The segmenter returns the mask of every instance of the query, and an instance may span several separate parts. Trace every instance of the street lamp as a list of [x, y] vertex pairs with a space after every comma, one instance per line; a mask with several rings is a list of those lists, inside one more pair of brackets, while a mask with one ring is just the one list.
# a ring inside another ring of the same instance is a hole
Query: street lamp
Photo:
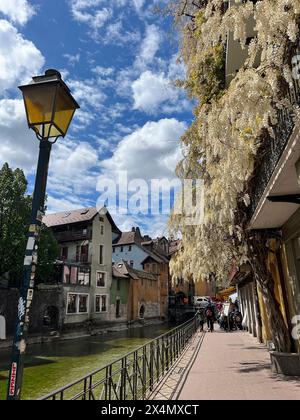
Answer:
[[7, 396], [7, 400], [20, 400], [21, 392], [24, 364], [24, 358], [29, 325], [30, 309], [33, 298], [37, 263], [38, 239], [44, 210], [49, 161], [52, 146], [59, 137], [65, 137], [73, 117], [79, 106], [73, 97], [68, 87], [63, 81], [59, 72], [55, 70], [47, 70], [43, 76], [34, 77], [30, 84], [19, 87], [23, 94], [29, 128], [34, 130], [40, 143], [39, 157], [33, 197], [31, 217], [23, 269], [23, 280], [20, 287], [20, 294], [18, 303], [15, 335], [13, 345]]

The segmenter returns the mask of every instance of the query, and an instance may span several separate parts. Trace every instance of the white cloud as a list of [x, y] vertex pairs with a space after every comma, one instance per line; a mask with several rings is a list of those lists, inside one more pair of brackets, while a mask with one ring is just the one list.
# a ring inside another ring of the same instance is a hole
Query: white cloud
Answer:
[[176, 55], [173, 55], [169, 63], [168, 70], [168, 78], [173, 81], [180, 80], [185, 80], [186, 76], [186, 68], [183, 62], [184, 61], [179, 61], [178, 54], [174, 54]]
[[10, 88], [15, 88], [18, 83], [28, 83], [31, 77], [39, 73], [45, 61], [40, 51], [35, 46], [33, 43], [23, 38], [23, 36], [8, 22], [4, 20], [0, 20], [0, 95]]
[[163, 119], [157, 122], [149, 122], [126, 137], [120, 142], [111, 158], [103, 161], [101, 165], [105, 170], [112, 174], [118, 171], [128, 171], [129, 178], [141, 178], [147, 180], [154, 178], [173, 178], [175, 175], [175, 169], [177, 164], [181, 157], [181, 152], [179, 144], [179, 139], [186, 129], [186, 124], [173, 118], [171, 119]]
[[2, 166], [4, 162], [8, 162], [11, 167], [19, 167], [28, 172], [32, 171], [37, 162], [38, 148], [38, 141], [32, 131], [28, 129], [26, 119], [23, 101], [21, 100], [12, 100], [4, 99], [0, 101], [0, 165]]
[[66, 211], [75, 210], [86, 207], [93, 206], [93, 204], [76, 197], [77, 198], [68, 198], [70, 199], [62, 198], [58, 198], [54, 196], [50, 195], [48, 195], [47, 204], [47, 214]]
[[112, 67], [107, 67], [97, 66], [91, 71], [94, 73], [98, 76], [103, 77], [107, 77], [112, 75], [115, 71], [116, 70]]
[[114, 0], [108, 4], [107, 0], [69, 0], [72, 16], [77, 22], [86, 24], [89, 29], [89, 35], [96, 41], [107, 44], [112, 44], [121, 45], [135, 43], [140, 41], [140, 35], [139, 31], [132, 31], [125, 29], [123, 23], [128, 17], [128, 10], [134, 8], [135, 11], [141, 10], [138, 7], [142, 5], [141, 0], [136, 0], [135, 4], [130, 0]]
[[95, 32], [102, 27], [112, 16], [112, 10], [108, 8], [104, 7], [99, 9], [97, 7], [103, 4], [102, 0], [71, 0], [70, 5], [71, 3], [71, 11], [74, 19], [79, 22], [88, 24]]
[[[182, 156], [179, 139], [187, 128], [185, 123], [172, 118], [173, 119], [163, 119], [156, 122], [149, 122], [142, 127], [137, 129], [132, 133], [123, 138], [116, 148], [113, 155], [110, 159], [103, 160], [100, 164], [102, 172], [98, 179], [97, 190], [101, 193], [108, 180], [112, 180], [118, 183], [120, 172], [126, 171], [129, 181], [140, 179], [144, 180], [149, 187], [138, 192], [143, 199], [143, 202], [147, 205], [145, 209], [146, 213], [136, 215], [130, 213], [125, 215], [115, 214], [113, 206], [115, 196], [112, 190], [108, 204], [114, 219], [121, 230], [130, 230], [132, 226], [140, 226], [143, 232], [154, 236], [167, 235], [167, 225], [168, 215], [164, 214], [157, 214], [156, 212], [159, 207], [159, 197], [154, 198], [154, 207], [148, 209], [147, 202], [149, 205], [150, 180], [155, 179], [161, 180], [166, 179], [172, 181], [176, 178], [175, 169]], [[171, 204], [169, 192], [165, 191], [163, 196], [165, 209]], [[123, 202], [123, 207], [127, 200], [125, 190], [119, 197]], [[123, 173], [121, 181], [125, 180]], [[151, 216], [147, 215], [151, 211]]]
[[106, 96], [95, 82], [95, 80], [91, 79], [84, 80], [68, 80], [68, 84], [73, 94], [80, 106], [87, 105], [97, 109], [101, 108], [102, 104], [106, 100]]
[[140, 78], [132, 83], [132, 87], [134, 103], [134, 109], [140, 110], [146, 112], [150, 114], [155, 114], [159, 111], [158, 107], [163, 103], [167, 101], [175, 101], [178, 97], [178, 92], [171, 85], [169, 80], [165, 78], [164, 74], [155, 74], [151, 71], [147, 71], [141, 74]]
[[64, 54], [63, 57], [67, 59], [68, 63], [70, 66], [74, 66], [75, 64], [80, 62], [81, 55], [79, 54], [81, 53], [78, 53], [74, 55], [68, 54]]
[[151, 63], [155, 57], [158, 50], [162, 41], [162, 36], [160, 32], [158, 27], [154, 25], [149, 25], [146, 29], [146, 34], [144, 39], [141, 45], [140, 53], [137, 59], [137, 64], [142, 66]]
[[[60, 139], [55, 145], [52, 150], [51, 158], [49, 168], [49, 177], [47, 187], [48, 194], [51, 198], [48, 203], [51, 211], [58, 211], [58, 200], [64, 203], [72, 203], [75, 205], [70, 208], [79, 208], [88, 205], [90, 195], [95, 192], [97, 180], [99, 160], [98, 151], [94, 149], [91, 145], [83, 141], [75, 141], [68, 139]], [[78, 206], [81, 201], [82, 204]]]
[[3, 13], [6, 17], [14, 23], [22, 25], [26, 24], [28, 21], [35, 13], [34, 7], [26, 0], [0, 0], [0, 13]]
[[134, 45], [140, 42], [141, 36], [139, 30], [132, 31], [126, 30], [121, 19], [116, 22], [109, 24], [105, 29], [105, 34], [99, 39], [105, 44], [123, 45], [125, 44], [130, 45]]
[[145, 3], [145, 0], [132, 0], [135, 8], [136, 8], [137, 12], [140, 13]]

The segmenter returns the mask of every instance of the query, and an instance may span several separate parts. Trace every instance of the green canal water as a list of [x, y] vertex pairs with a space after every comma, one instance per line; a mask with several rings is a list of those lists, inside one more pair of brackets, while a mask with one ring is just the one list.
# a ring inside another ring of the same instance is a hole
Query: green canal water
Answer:
[[[22, 399], [29, 400], [36, 399], [49, 393], [110, 363], [142, 345], [152, 339], [168, 331], [168, 327], [164, 325], [158, 325], [149, 327], [132, 329], [127, 331], [105, 335], [65, 341], [42, 344], [29, 346], [26, 354]], [[5, 400], [8, 375], [8, 368], [10, 357], [10, 351], [0, 351], [0, 399]]]

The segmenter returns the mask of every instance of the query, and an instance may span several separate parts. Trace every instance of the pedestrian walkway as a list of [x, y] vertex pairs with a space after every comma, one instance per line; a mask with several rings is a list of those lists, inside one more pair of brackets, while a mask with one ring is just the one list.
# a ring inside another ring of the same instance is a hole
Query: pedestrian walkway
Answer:
[[259, 344], [250, 334], [243, 332], [226, 333], [219, 330], [214, 333], [207, 333], [195, 359], [178, 385], [176, 399], [183, 400], [294, 400], [300, 400], [300, 379], [274, 375], [270, 369], [270, 357], [265, 347]]

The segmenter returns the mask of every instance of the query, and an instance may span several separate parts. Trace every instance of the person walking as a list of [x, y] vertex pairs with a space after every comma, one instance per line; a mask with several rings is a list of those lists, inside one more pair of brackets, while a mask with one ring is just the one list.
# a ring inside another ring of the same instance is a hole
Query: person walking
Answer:
[[214, 305], [210, 302], [205, 309], [205, 315], [206, 317], [208, 330], [211, 332], [214, 332], [215, 314], [215, 310]]
[[200, 328], [200, 332], [203, 332], [204, 330], [204, 326], [205, 320], [204, 311], [203, 309], [199, 309], [197, 312], [198, 318], [199, 316]]

